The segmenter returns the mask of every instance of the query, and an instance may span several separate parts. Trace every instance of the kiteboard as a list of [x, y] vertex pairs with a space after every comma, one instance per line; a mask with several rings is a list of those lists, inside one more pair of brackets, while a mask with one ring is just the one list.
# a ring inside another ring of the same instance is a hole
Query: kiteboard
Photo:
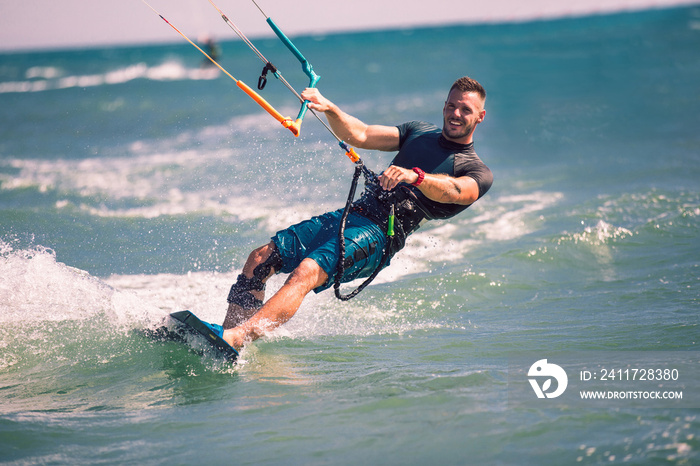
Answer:
[[239, 355], [238, 351], [227, 343], [222, 337], [223, 333], [223, 328], [217, 325], [207, 323], [201, 320], [194, 314], [190, 310], [175, 312], [170, 314], [171, 318], [176, 321], [177, 325], [185, 330], [189, 333], [201, 338], [211, 345], [223, 358], [229, 361], [236, 361]]

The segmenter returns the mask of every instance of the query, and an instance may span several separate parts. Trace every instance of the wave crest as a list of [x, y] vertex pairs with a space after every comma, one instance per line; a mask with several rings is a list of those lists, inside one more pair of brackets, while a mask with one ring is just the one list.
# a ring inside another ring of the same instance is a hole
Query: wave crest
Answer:
[[85, 75], [74, 75], [64, 76], [66, 72], [59, 68], [36, 66], [28, 69], [25, 75], [26, 80], [20, 81], [9, 81], [0, 83], [0, 93], [21, 93], [40, 92], [60, 89], [81, 88], [120, 84], [139, 79], [144, 79], [156, 81], [209, 80], [215, 79], [221, 74], [217, 68], [210, 67], [204, 68], [188, 68], [179, 61], [171, 60], [154, 66], [150, 66], [142, 62], [102, 73]]

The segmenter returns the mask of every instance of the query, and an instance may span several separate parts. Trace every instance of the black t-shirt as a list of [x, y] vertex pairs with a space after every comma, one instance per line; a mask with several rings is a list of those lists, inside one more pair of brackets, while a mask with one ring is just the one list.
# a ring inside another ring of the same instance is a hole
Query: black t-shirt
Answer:
[[[434, 125], [423, 122], [414, 121], [398, 126], [400, 137], [400, 150], [391, 164], [410, 169], [414, 167], [422, 168], [426, 173], [437, 174], [444, 174], [454, 177], [468, 176], [474, 179], [478, 185], [480, 198], [491, 188], [493, 177], [491, 170], [483, 163], [474, 150], [473, 143], [465, 145], [449, 141], [442, 135], [442, 131]], [[418, 187], [405, 185], [415, 194], [422, 208], [429, 213], [430, 217], [443, 219], [453, 217], [464, 210], [469, 206], [443, 203], [431, 200], [421, 193]]]
[[[472, 143], [464, 145], [448, 141], [437, 126], [425, 122], [413, 121], [398, 126], [400, 135], [399, 150], [391, 164], [409, 169], [419, 167], [427, 173], [436, 174], [444, 174], [455, 177], [469, 176], [477, 182], [480, 198], [489, 190], [493, 181], [492, 172], [475, 153]], [[421, 193], [419, 188], [402, 182], [389, 194], [376, 185], [366, 185], [364, 193], [353, 205], [353, 211], [368, 218], [385, 227], [391, 205], [398, 206], [396, 221], [403, 240], [411, 233], [416, 230], [423, 219], [444, 219], [452, 217], [470, 207], [465, 205], [442, 203], [430, 199]]]

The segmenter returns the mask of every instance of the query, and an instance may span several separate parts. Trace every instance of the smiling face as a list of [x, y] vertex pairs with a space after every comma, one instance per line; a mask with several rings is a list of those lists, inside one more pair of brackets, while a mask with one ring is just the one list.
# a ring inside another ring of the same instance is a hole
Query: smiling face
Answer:
[[483, 98], [476, 92], [469, 91], [465, 92], [455, 88], [449, 94], [443, 110], [443, 135], [450, 141], [462, 144], [467, 144], [472, 142], [472, 137], [477, 124], [481, 123], [485, 117], [484, 102]]

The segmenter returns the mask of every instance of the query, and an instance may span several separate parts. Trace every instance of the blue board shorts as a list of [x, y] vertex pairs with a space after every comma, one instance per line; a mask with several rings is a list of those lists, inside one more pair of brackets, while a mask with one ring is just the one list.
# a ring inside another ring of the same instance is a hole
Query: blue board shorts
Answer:
[[[334, 283], [337, 270], [339, 253], [338, 232], [343, 210], [339, 210], [311, 218], [276, 233], [272, 238], [281, 256], [283, 265], [279, 272], [290, 273], [306, 258], [312, 259], [326, 272], [329, 278], [324, 284], [313, 290], [317, 293], [330, 287]], [[386, 241], [386, 234], [377, 224], [362, 216], [352, 212], [348, 216], [344, 234], [345, 238], [345, 270], [341, 279], [343, 283], [370, 276], [381, 262]], [[385, 266], [389, 264], [388, 259]]]

